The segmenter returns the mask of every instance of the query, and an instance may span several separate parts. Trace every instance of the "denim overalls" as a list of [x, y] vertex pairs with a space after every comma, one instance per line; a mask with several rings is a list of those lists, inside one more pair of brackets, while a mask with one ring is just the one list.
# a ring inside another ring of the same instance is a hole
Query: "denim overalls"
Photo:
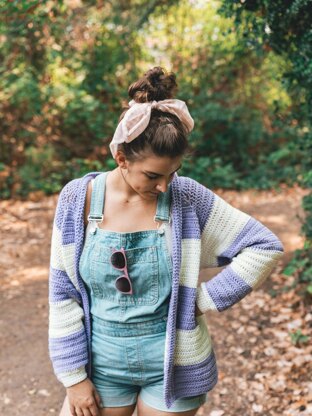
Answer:
[[[108, 172], [104, 172], [95, 178], [92, 191], [89, 224], [87, 228], [84, 246], [79, 265], [79, 271], [89, 293], [92, 322], [92, 381], [101, 397], [103, 407], [118, 407], [136, 403], [138, 392], [145, 404], [160, 410], [169, 411], [163, 400], [163, 375], [166, 327], [171, 289], [172, 262], [167, 245], [164, 226], [169, 226], [170, 218], [170, 190], [158, 195], [155, 219], [164, 223], [157, 229], [133, 232], [117, 232], [100, 229], [92, 219], [100, 221], [103, 217], [105, 196], [105, 183]], [[132, 283], [133, 295], [122, 294], [115, 288], [115, 279], [124, 273], [112, 267], [110, 260], [112, 252], [123, 247], [125, 251], [128, 273]], [[173, 413], [198, 407], [206, 401], [206, 395], [178, 399], [170, 409]]]

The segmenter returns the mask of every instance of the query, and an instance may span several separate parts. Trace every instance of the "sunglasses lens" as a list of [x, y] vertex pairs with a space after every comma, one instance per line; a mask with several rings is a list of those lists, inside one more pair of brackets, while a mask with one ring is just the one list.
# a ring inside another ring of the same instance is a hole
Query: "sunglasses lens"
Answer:
[[123, 269], [125, 266], [125, 260], [124, 256], [122, 252], [114, 252], [111, 257], [111, 261], [114, 267], [118, 268], [119, 269]]
[[126, 293], [130, 292], [131, 288], [130, 286], [130, 282], [124, 277], [121, 277], [117, 279], [116, 284], [116, 288], [120, 291]]

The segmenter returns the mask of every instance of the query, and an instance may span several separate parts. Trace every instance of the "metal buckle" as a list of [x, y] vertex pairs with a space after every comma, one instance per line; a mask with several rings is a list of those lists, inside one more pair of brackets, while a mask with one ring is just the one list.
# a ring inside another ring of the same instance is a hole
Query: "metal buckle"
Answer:
[[103, 221], [103, 214], [100, 216], [93, 216], [89, 214], [87, 219], [88, 219], [89, 222], [94, 221], [98, 223], [104, 222]]
[[[163, 220], [159, 220], [163, 223], [167, 223], [170, 224], [172, 222], [171, 217], [170, 215], [168, 221]], [[156, 220], [156, 215], [154, 216], [154, 220], [155, 224], [156, 222], [160, 223], [158, 222], [160, 221]]]
[[154, 221], [157, 225], [157, 230], [158, 230], [160, 226], [160, 222], [157, 220], [156, 219], [156, 214], [154, 217]]

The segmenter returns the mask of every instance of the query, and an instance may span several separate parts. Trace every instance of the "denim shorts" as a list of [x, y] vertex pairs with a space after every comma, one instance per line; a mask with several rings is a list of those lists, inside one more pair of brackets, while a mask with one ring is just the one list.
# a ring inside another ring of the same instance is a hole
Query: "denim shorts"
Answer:
[[177, 399], [169, 410], [163, 399], [163, 375], [166, 328], [167, 317], [160, 318], [138, 323], [119, 323], [103, 320], [97, 317], [93, 317], [92, 332], [92, 380], [102, 400], [102, 407], [120, 407], [135, 404], [139, 395], [143, 402], [150, 407], [167, 412], [181, 412], [197, 408], [204, 404], [207, 398], [207, 393], [197, 396]]

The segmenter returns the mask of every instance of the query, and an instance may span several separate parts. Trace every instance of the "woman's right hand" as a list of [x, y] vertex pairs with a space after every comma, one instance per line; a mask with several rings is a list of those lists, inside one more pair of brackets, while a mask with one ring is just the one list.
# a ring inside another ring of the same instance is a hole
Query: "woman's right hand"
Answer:
[[90, 379], [87, 378], [81, 382], [74, 385], [66, 388], [66, 390], [69, 402], [70, 411], [73, 416], [100, 416], [101, 400], [99, 395]]

